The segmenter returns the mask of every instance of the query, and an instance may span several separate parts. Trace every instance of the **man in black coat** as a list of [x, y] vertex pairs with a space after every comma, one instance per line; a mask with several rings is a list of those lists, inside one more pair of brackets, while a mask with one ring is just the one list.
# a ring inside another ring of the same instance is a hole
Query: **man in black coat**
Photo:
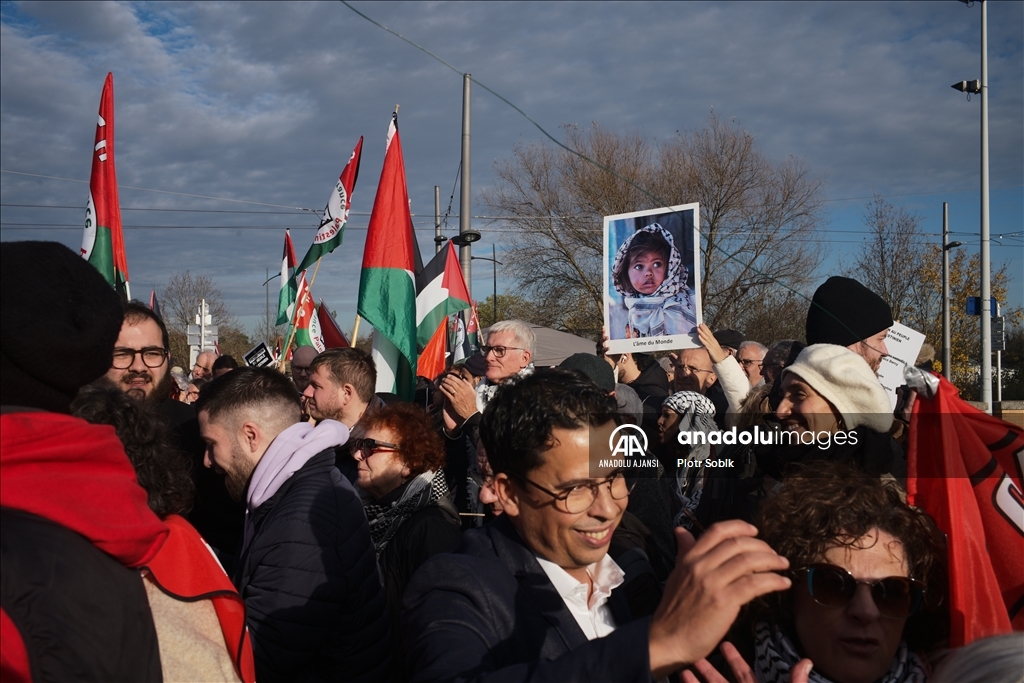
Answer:
[[390, 674], [390, 632], [386, 604], [368, 526], [358, 493], [334, 466], [335, 448], [348, 439], [348, 428], [333, 420], [323, 420], [315, 427], [300, 420], [300, 397], [289, 379], [270, 369], [241, 368], [218, 378], [205, 387], [196, 406], [202, 435], [207, 444], [206, 465], [224, 472], [228, 493], [247, 502], [247, 512], [242, 547], [233, 578], [246, 604], [246, 620], [252, 639], [257, 677], [259, 681], [386, 681]]
[[403, 646], [407, 662], [406, 673], [414, 681], [603, 681], [647, 681], [667, 675], [706, 656], [724, 635], [745, 602], [767, 592], [789, 588], [790, 580], [773, 572], [785, 570], [789, 564], [754, 536], [757, 529], [737, 520], [713, 527], [696, 543], [686, 531], [678, 530], [679, 555], [655, 614], [632, 621], [618, 589], [624, 573], [606, 552], [628, 501], [629, 488], [623, 470], [608, 465], [617, 407], [614, 398], [571, 371], [546, 369], [498, 390], [483, 414], [480, 433], [495, 475], [494, 489], [505, 511], [502, 518], [483, 528], [466, 532], [459, 550], [429, 559], [412, 578], [403, 600]]

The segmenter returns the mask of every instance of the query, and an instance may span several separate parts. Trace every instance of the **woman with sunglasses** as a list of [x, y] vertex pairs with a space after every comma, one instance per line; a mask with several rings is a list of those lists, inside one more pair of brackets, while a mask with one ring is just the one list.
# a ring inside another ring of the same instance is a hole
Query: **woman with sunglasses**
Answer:
[[364, 417], [365, 438], [353, 441], [352, 453], [358, 467], [357, 485], [374, 499], [364, 505], [380, 568], [383, 576], [393, 623], [393, 634], [399, 635], [401, 599], [407, 583], [417, 568], [426, 560], [436, 554], [453, 550], [461, 535], [459, 513], [450, 500], [444, 474], [444, 445], [427, 414], [420, 407], [409, 404], [392, 404]]
[[[945, 538], [927, 514], [904, 503], [897, 486], [863, 474], [847, 465], [818, 463], [787, 478], [778, 493], [767, 501], [760, 512], [760, 537], [790, 562], [793, 585], [788, 592], [771, 594], [751, 604], [748, 614], [736, 623], [730, 638], [762, 683], [788, 682], [795, 667], [805, 671], [808, 659], [814, 664], [808, 680], [815, 683], [922, 683], [928, 679], [922, 656], [948, 636], [948, 616], [944, 607], [947, 592]], [[723, 645], [723, 652], [739, 678], [742, 665], [731, 645]], [[705, 674], [710, 681], [722, 680]]]

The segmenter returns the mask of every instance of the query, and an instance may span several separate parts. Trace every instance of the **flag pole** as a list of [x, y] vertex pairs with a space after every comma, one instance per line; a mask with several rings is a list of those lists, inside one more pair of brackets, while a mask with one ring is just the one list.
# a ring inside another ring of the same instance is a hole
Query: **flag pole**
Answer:
[[360, 324], [361, 318], [357, 312], [354, 324], [352, 336], [352, 346], [355, 347], [355, 344], [358, 338], [358, 332]]
[[297, 302], [293, 314], [290, 326], [291, 328], [287, 343], [282, 350], [282, 357], [279, 361], [279, 371], [283, 366], [283, 364], [294, 338], [296, 332], [295, 319], [304, 302], [306, 297], [310, 296], [312, 286], [315, 280], [322, 258], [317, 260], [313, 275], [303, 294], [303, 298]]

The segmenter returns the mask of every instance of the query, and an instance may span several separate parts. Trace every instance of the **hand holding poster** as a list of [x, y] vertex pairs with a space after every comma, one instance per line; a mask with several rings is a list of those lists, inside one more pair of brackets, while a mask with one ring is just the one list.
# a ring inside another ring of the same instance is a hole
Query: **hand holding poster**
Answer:
[[604, 323], [609, 335], [608, 347], [609, 353], [649, 352], [660, 350], [700, 347], [694, 332], [701, 317], [698, 259], [699, 249], [699, 205], [689, 204], [672, 207], [610, 216], [604, 218], [605, 268], [605, 296]]

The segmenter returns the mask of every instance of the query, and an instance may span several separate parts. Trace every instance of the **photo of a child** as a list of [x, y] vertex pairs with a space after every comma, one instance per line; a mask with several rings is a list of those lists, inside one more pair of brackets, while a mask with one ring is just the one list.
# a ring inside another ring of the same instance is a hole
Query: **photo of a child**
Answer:
[[[610, 351], [615, 352], [661, 348], [685, 348], [695, 345], [691, 337], [699, 321], [699, 303], [696, 290], [696, 204], [686, 206], [607, 217], [605, 221], [607, 290], [606, 325], [609, 335]], [[641, 340], [650, 341], [615, 344], [617, 340]]]

